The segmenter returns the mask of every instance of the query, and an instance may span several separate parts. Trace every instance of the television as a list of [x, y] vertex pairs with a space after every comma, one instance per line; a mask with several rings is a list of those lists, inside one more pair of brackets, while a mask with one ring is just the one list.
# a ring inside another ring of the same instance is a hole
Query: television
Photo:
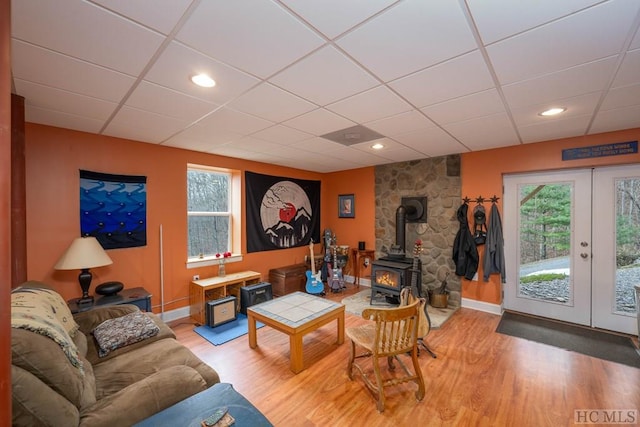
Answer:
[[273, 296], [271, 283], [265, 282], [259, 283], [247, 286], [241, 287], [240, 292], [241, 297], [240, 312], [245, 315], [248, 307], [273, 299]]

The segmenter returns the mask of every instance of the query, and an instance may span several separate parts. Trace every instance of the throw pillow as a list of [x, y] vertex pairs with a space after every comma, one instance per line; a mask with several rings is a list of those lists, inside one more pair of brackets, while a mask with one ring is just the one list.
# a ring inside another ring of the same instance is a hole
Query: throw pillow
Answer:
[[158, 334], [159, 330], [158, 326], [148, 316], [139, 311], [116, 318], [104, 321], [93, 330], [93, 334], [98, 344], [98, 353], [99, 357], [104, 357], [114, 350], [143, 340], [149, 338]]

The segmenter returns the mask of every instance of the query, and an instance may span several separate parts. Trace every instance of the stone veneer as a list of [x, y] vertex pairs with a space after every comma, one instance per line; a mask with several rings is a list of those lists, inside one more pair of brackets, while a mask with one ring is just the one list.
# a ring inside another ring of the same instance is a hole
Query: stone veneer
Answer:
[[389, 246], [396, 243], [396, 210], [400, 205], [402, 196], [427, 196], [427, 223], [407, 223], [406, 228], [406, 246], [407, 256], [411, 257], [416, 238], [423, 241], [423, 251], [420, 258], [423, 264], [422, 283], [422, 294], [426, 295], [427, 290], [439, 287], [448, 272], [449, 306], [459, 307], [461, 302], [461, 286], [459, 278], [454, 274], [455, 268], [452, 258], [452, 250], [455, 237], [459, 229], [456, 213], [461, 203], [460, 155], [453, 155], [414, 161], [388, 164], [375, 167], [375, 186], [376, 208], [375, 212], [376, 258], [386, 255]]

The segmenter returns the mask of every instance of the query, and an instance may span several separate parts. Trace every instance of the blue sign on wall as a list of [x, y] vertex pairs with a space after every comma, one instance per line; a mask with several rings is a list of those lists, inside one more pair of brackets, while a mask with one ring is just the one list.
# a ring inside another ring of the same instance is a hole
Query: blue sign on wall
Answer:
[[562, 150], [562, 161], [571, 160], [590, 158], [612, 156], [628, 154], [638, 153], [638, 141], [631, 141], [627, 142], [615, 143], [609, 144], [605, 144], [586, 147], [575, 148]]

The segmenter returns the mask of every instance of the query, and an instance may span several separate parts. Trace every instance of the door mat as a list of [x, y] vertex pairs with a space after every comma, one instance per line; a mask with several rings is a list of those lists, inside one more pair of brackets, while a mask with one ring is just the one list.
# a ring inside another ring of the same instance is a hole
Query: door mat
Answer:
[[[345, 298], [341, 301], [345, 306], [345, 311], [354, 315], [361, 316], [362, 312], [365, 308], [376, 308], [395, 307], [398, 305], [389, 304], [383, 296], [378, 295], [374, 300], [374, 305], [370, 305], [371, 299], [371, 289], [368, 288]], [[427, 308], [431, 322], [431, 329], [439, 329], [455, 312], [456, 308], [451, 307], [443, 308], [435, 308], [429, 305]]]
[[634, 367], [640, 368], [640, 354], [630, 337], [587, 328], [510, 312], [504, 312], [495, 332], [557, 347], [594, 357]]
[[[206, 325], [198, 326], [193, 330], [208, 341], [215, 345], [220, 345], [244, 335], [248, 334], [248, 320], [245, 314], [238, 313], [236, 319], [230, 322], [214, 327], [210, 327]], [[264, 326], [264, 324], [258, 321], [255, 327], [260, 328]]]

